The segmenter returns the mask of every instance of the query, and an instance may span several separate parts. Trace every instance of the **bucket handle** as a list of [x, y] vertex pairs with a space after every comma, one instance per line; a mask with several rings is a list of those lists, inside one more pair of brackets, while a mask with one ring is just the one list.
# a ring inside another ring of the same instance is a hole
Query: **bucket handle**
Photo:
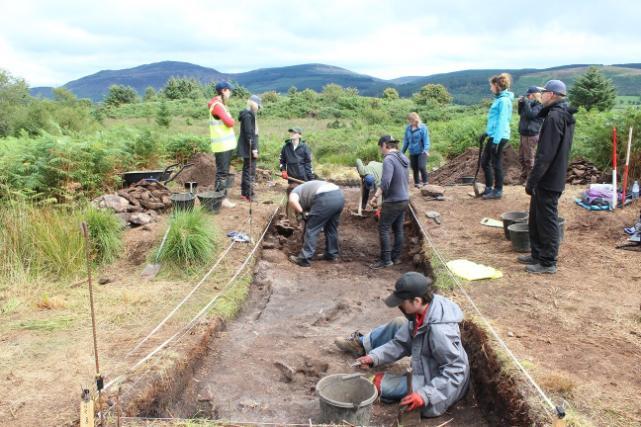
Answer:
[[[356, 373], [352, 374], [343, 375], [340, 380], [346, 381], [344, 380], [349, 380], [357, 378], [361, 378], [364, 376], [360, 373]], [[357, 410], [360, 406], [362, 402], [363, 401], [358, 401], [360, 402], [352, 402], [353, 408], [355, 410]]]

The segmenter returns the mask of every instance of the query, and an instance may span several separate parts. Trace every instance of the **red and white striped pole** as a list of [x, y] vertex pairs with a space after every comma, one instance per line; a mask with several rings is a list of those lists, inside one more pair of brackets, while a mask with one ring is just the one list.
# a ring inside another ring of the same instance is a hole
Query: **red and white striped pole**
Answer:
[[611, 210], [617, 209], [616, 208], [618, 200], [617, 181], [617, 131], [615, 126], [613, 129], [613, 173], [612, 177], [613, 191]]
[[623, 175], [622, 201], [622, 207], [626, 206], [625, 205], [627, 188], [628, 180], [628, 176], [629, 162], [631, 147], [633, 127], [630, 127], [628, 140], [626, 158]]

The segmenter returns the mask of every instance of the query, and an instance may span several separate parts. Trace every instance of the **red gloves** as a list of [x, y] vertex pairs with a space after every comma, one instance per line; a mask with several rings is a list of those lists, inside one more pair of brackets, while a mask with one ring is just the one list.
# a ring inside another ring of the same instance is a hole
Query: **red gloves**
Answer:
[[284, 179], [288, 179], [288, 174], [286, 170], [283, 170], [281, 173], [281, 177]]
[[412, 411], [424, 407], [425, 403], [422, 397], [416, 392], [412, 392], [404, 397], [400, 402], [400, 406], [405, 406], [405, 411]]
[[380, 220], [381, 214], [381, 208], [377, 208], [379, 209], [376, 209], [374, 213], [374, 217], [377, 221]]
[[364, 368], [368, 368], [374, 364], [373, 358], [371, 356], [367, 355], [364, 356], [360, 357], [356, 360], [356, 361], [360, 363], [360, 367]]

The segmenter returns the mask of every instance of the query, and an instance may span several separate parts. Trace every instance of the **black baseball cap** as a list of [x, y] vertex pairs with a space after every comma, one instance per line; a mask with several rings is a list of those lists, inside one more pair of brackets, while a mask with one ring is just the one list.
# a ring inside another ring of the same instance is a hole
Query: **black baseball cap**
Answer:
[[378, 142], [378, 145], [382, 145], [386, 143], [399, 143], [399, 141], [394, 138], [390, 135], [385, 135], [381, 136]]
[[406, 272], [396, 281], [395, 288], [393, 292], [385, 299], [385, 304], [389, 307], [397, 307], [405, 300], [412, 299], [416, 297], [420, 297], [426, 294], [430, 285], [433, 283], [431, 279], [418, 272]]

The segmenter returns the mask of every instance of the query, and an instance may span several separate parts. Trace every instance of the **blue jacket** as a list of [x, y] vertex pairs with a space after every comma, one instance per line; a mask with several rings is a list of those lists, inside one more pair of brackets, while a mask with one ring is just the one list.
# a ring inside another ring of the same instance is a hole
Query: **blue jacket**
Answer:
[[512, 113], [512, 103], [515, 95], [507, 89], [497, 94], [488, 112], [488, 117], [486, 131], [487, 136], [493, 139], [493, 143], [498, 144], [503, 139], [509, 140], [510, 136], [510, 124]]
[[415, 155], [429, 152], [430, 145], [429, 130], [426, 124], [420, 123], [418, 128], [413, 133], [411, 125], [406, 126], [402, 149], [403, 154], [405, 154], [408, 148], [411, 155]]

